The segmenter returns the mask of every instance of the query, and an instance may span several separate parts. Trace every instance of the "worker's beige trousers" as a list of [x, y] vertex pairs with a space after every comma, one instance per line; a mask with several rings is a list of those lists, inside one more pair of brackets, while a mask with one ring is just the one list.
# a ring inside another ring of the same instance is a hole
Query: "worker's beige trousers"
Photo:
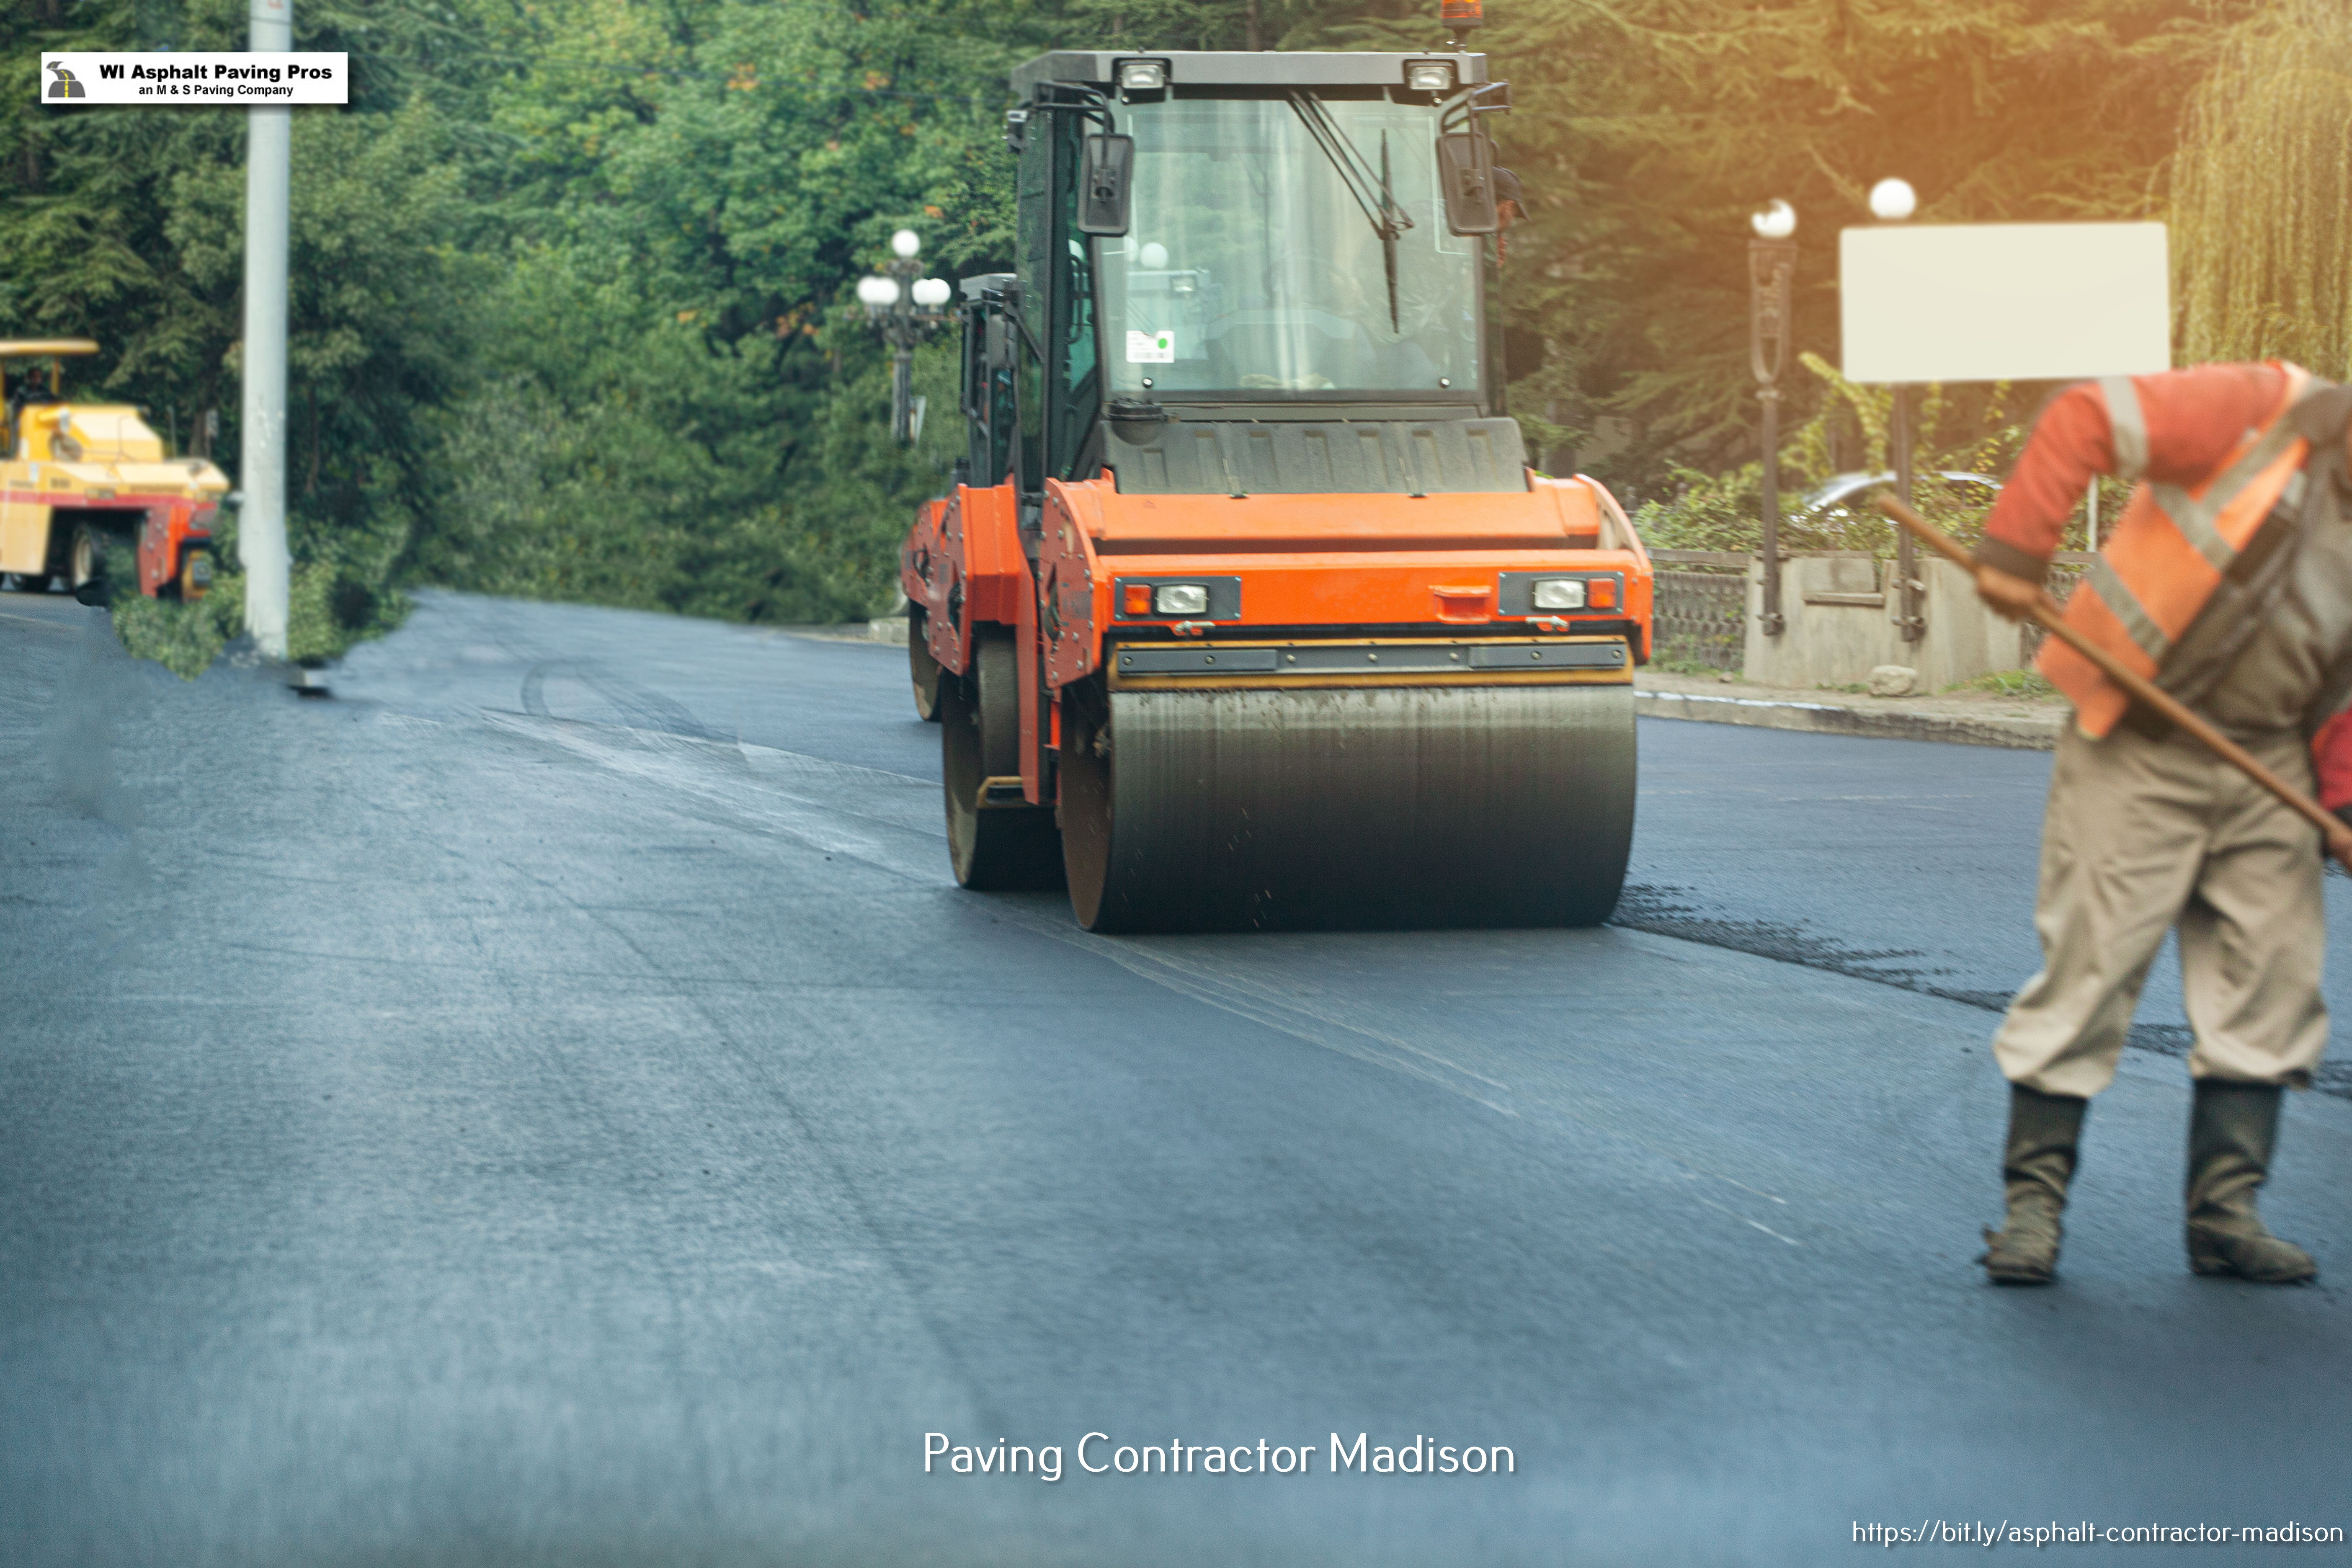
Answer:
[[[2317, 832], [2250, 780], [2182, 733], [2159, 743], [2120, 728], [2104, 741], [2088, 740], [2069, 724], [2059, 744], [2044, 822], [2036, 919], [2044, 966], [2017, 994], [1994, 1041], [1995, 1057], [2009, 1079], [2048, 1094], [2091, 1097], [2111, 1081], [2146, 975], [2168, 929], [2178, 923], [2186, 1011], [2195, 1031], [2191, 1074], [2253, 1083], [2305, 1086], [2325, 1048], [2328, 1019], [2319, 988], [2326, 938]], [[2292, 731], [2247, 742], [2247, 748], [2285, 779], [2307, 789], [2312, 771], [2304, 740]]]

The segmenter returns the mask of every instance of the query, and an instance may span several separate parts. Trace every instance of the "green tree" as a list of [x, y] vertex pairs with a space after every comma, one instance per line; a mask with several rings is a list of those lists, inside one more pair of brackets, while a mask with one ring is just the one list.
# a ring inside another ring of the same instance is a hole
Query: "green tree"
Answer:
[[[491, 120], [512, 142], [512, 180], [499, 198], [515, 237], [503, 277], [478, 304], [481, 382], [453, 411], [451, 502], [417, 551], [418, 564], [437, 581], [765, 620], [869, 614], [892, 593], [896, 542], [921, 498], [937, 492], [959, 433], [944, 342], [922, 356], [931, 418], [919, 448], [903, 452], [887, 440], [881, 345], [845, 299], [900, 226], [925, 235], [927, 263], [950, 277], [1002, 264], [1011, 251], [1008, 162], [1000, 145], [1007, 73], [1036, 43], [1022, 35], [1022, 13], [950, 0], [885, 6], [712, 5], [661, 14], [592, 0], [560, 13], [606, 39], [622, 69], [598, 72], [598, 57], [551, 42], [494, 93]], [[554, 40], [581, 30], [529, 15]]]

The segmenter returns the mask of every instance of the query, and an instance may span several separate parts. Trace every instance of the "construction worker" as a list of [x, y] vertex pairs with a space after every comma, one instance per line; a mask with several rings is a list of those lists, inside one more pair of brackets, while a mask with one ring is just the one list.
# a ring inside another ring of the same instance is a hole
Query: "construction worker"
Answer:
[[[2168, 930], [2178, 928], [2186, 1008], [2194, 1029], [2185, 1240], [2192, 1270], [2277, 1284], [2314, 1279], [2316, 1266], [2305, 1250], [2269, 1234], [2254, 1201], [2273, 1165], [2283, 1089], [2307, 1087], [2326, 1045], [2326, 1016], [2319, 987], [2325, 938], [2319, 840], [2305, 822], [2251, 780], [2127, 696], [2084, 657], [2053, 637], [2038, 667], [2075, 705], [2075, 721], [2060, 739], [2044, 822], [2036, 918], [2044, 962], [2011, 1004], [1993, 1051], [2013, 1090], [2003, 1168], [2007, 1216], [1980, 1261], [1996, 1283], [2041, 1284], [2053, 1279], [2062, 1236], [2061, 1218], [2088, 1100], [2111, 1081], [2144, 979]], [[2318, 788], [2321, 804], [2352, 823], [2352, 392], [2276, 361], [2106, 379], [2068, 388], [2044, 411], [1975, 552], [1979, 595], [1998, 612], [2020, 619], [2037, 600], [2065, 521], [2095, 473], [2138, 482], [2137, 492], [2065, 610], [2071, 625], [2223, 731], [2286, 780]], [[2352, 826], [2328, 836], [2326, 850], [2352, 866]]]
[[1496, 166], [1492, 172], [1497, 217], [1496, 253], [1498, 262], [1507, 257], [1507, 233], [1512, 226], [1528, 216], [1527, 200], [1521, 182], [1514, 171]]

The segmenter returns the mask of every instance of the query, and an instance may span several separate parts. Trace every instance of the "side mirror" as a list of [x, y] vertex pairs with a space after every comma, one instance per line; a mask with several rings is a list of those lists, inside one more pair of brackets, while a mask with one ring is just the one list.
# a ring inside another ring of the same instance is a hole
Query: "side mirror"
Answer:
[[1084, 138], [1076, 226], [1080, 232], [1093, 236], [1122, 236], [1129, 232], [1134, 145], [1132, 136], [1094, 133]]
[[1460, 237], [1497, 233], [1500, 224], [1493, 175], [1492, 147], [1486, 136], [1475, 131], [1441, 134], [1437, 148], [1445, 213], [1450, 232]]

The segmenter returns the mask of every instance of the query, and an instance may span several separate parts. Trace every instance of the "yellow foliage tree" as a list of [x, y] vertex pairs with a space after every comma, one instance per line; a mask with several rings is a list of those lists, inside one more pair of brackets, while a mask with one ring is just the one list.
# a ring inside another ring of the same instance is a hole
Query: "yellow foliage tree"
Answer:
[[2286, 357], [2330, 377], [2352, 376], [2352, 8], [2339, 0], [2280, 0], [2231, 30], [2220, 60], [2192, 95], [2172, 176], [2172, 237], [2181, 348], [2189, 362]]

